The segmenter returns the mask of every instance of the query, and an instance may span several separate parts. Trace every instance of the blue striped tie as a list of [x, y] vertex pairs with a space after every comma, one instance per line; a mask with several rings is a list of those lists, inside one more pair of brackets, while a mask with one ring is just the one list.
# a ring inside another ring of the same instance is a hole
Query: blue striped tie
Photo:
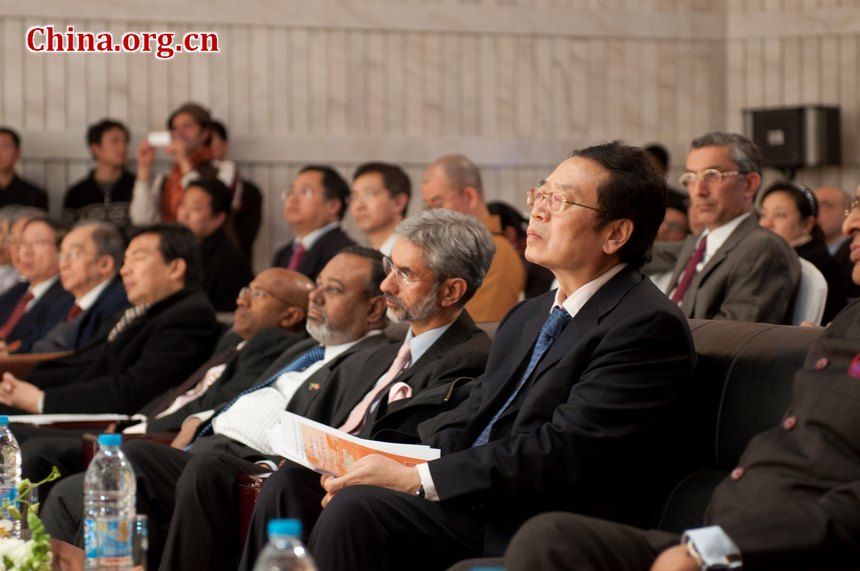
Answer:
[[214, 419], [223, 414], [233, 406], [240, 398], [257, 390], [271, 385], [282, 375], [289, 372], [301, 371], [323, 358], [324, 354], [324, 348], [318, 345], [303, 353], [276, 373], [264, 381], [245, 390], [238, 395], [232, 400], [217, 414], [212, 417], [198, 432], [197, 437], [205, 436], [212, 432]]
[[544, 323], [541, 329], [533, 350], [529, 363], [519, 382], [510, 396], [473, 443], [473, 447], [487, 444], [493, 425], [514, 400], [536, 367], [540, 360], [552, 345], [571, 318], [570, 314], [561, 307], [556, 307]]

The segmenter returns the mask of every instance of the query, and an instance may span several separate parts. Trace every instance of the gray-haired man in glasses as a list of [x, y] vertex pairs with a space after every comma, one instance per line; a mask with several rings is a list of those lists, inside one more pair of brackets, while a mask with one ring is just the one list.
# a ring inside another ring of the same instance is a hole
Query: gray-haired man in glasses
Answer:
[[756, 216], [751, 216], [754, 199], [762, 181], [762, 156], [756, 145], [747, 138], [734, 133], [712, 132], [692, 140], [685, 168], [679, 182], [688, 189], [693, 213], [705, 229], [698, 235], [688, 237], [680, 247], [658, 242], [654, 249], [655, 260], [646, 270], [647, 274], [672, 268], [672, 276], [665, 292], [681, 307], [686, 317], [779, 323], [790, 323], [800, 272], [798, 257], [779, 237], [769, 231], [759, 227]]

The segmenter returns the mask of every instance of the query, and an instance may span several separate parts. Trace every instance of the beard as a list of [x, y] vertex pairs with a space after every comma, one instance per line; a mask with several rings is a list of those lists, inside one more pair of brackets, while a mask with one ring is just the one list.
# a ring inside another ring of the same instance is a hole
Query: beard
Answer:
[[319, 321], [308, 319], [306, 323], [306, 330], [312, 338], [324, 346], [329, 346], [338, 345], [354, 341], [362, 336], [359, 332], [360, 324], [356, 324], [344, 329], [333, 329], [329, 322], [326, 313], [321, 308], [317, 307], [314, 309], [319, 312], [322, 317]]
[[410, 308], [398, 297], [385, 293], [386, 300], [395, 304], [395, 307], [388, 307], [386, 311], [388, 318], [394, 322], [418, 322], [424, 320], [438, 312], [439, 308], [437, 297], [438, 291], [438, 283], [427, 295]]

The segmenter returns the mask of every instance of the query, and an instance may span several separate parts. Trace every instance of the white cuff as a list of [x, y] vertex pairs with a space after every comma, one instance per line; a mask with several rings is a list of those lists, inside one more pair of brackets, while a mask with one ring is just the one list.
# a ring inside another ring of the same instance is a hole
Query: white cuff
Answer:
[[440, 499], [437, 492], [427, 463], [424, 463], [416, 465], [422, 485], [424, 489], [426, 500], [438, 502]]
[[738, 547], [720, 526], [715, 525], [707, 527], [694, 529], [686, 531], [682, 538], [682, 543], [692, 547], [702, 561], [704, 570], [711, 569], [738, 569], [742, 567], [741, 555]]

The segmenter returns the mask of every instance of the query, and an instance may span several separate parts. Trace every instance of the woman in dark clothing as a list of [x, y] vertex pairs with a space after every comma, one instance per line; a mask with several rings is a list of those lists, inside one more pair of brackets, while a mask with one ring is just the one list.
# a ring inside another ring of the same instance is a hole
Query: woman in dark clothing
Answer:
[[804, 186], [789, 182], [777, 182], [768, 187], [762, 195], [759, 220], [761, 225], [779, 235], [795, 249], [799, 256], [811, 262], [825, 277], [828, 287], [828, 293], [822, 323], [827, 324], [847, 303], [847, 285], [845, 277], [838, 264], [829, 253], [823, 233], [816, 221], [818, 210], [818, 203], [813, 193]]

